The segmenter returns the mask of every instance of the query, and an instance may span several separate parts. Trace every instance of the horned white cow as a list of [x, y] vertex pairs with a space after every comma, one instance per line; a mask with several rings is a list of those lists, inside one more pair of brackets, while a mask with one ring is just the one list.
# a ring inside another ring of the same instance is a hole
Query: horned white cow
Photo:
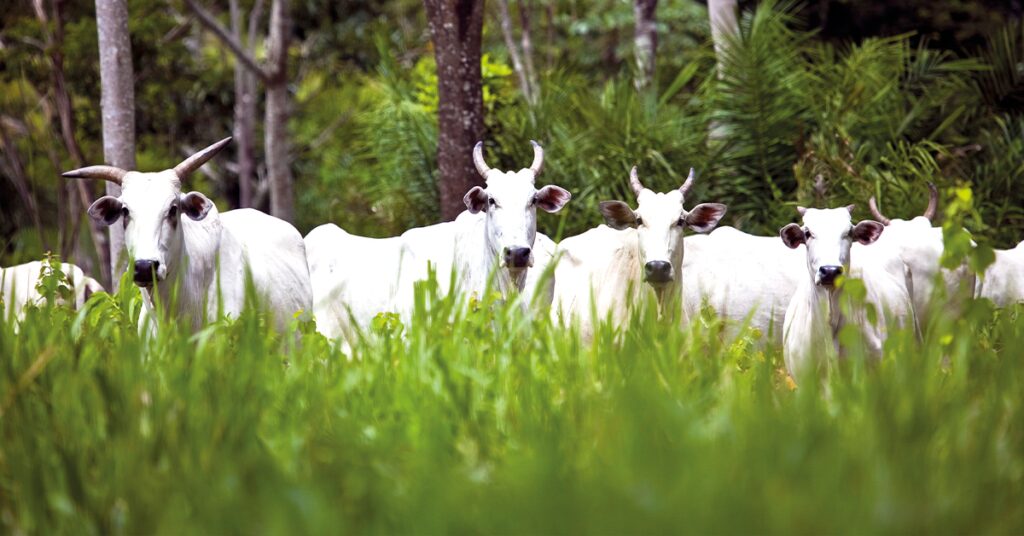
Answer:
[[552, 313], [555, 319], [565, 322], [578, 321], [585, 336], [592, 335], [592, 310], [601, 320], [611, 315], [613, 321], [623, 323], [630, 307], [648, 289], [654, 291], [662, 314], [677, 314], [666, 307], [680, 307], [682, 271], [684, 264], [684, 227], [704, 234], [713, 229], [726, 212], [726, 206], [718, 203], [702, 203], [687, 211], [684, 207], [685, 196], [694, 182], [693, 169], [681, 188], [665, 193], [657, 193], [642, 186], [635, 166], [630, 172], [630, 184], [637, 197], [638, 208], [633, 210], [623, 201], [604, 201], [599, 206], [607, 224], [563, 240], [558, 247], [558, 262], [555, 272], [555, 287]]
[[[490, 168], [483, 158], [481, 141], [473, 150], [474, 164], [487, 185], [472, 187], [463, 198], [467, 209], [453, 221], [410, 230], [397, 237], [378, 239], [353, 235], [333, 224], [321, 225], [309, 233], [305, 239], [313, 285], [314, 309], [319, 331], [329, 338], [354, 336], [356, 328], [365, 328], [379, 312], [395, 312], [407, 321], [414, 305], [414, 282], [426, 279], [429, 264], [436, 270], [441, 292], [483, 293], [494, 276], [493, 288], [506, 295], [527, 292], [528, 273], [536, 258], [534, 247], [538, 239], [543, 246], [544, 260], [550, 255], [551, 241], [536, 231], [537, 208], [550, 213], [558, 212], [572, 197], [568, 191], [553, 184], [536, 189], [535, 182], [543, 167], [544, 153], [540, 145], [533, 141], [534, 158], [530, 168], [506, 172]], [[458, 277], [455, 289], [448, 289], [449, 277], [454, 269]]]
[[[20, 320], [23, 316], [25, 307], [30, 304], [41, 305], [45, 298], [37, 289], [37, 284], [43, 275], [51, 273], [49, 266], [39, 261], [30, 262], [6, 268], [0, 268], [0, 287], [5, 314], [9, 320], [12, 316]], [[60, 263], [60, 269], [64, 276], [63, 282], [70, 289], [72, 296], [71, 305], [75, 308], [81, 307], [92, 293], [104, 291], [102, 285], [94, 279], [85, 275], [81, 268], [71, 263]]]
[[[806, 262], [804, 275], [786, 311], [783, 329], [783, 344], [784, 358], [791, 375], [798, 378], [826, 364], [828, 359], [838, 354], [836, 334], [847, 321], [857, 325], [871, 354], [879, 357], [890, 323], [916, 326], [912, 296], [913, 291], [910, 273], [895, 250], [881, 246], [854, 248], [854, 242], [867, 246], [876, 242], [885, 228], [880, 222], [865, 220], [853, 225], [851, 215], [853, 209], [852, 205], [844, 208], [830, 209], [798, 209], [803, 219], [803, 225], [792, 223], [780, 229], [780, 235], [786, 246], [795, 249], [804, 244]], [[837, 278], [844, 275], [862, 279], [867, 292], [865, 302], [877, 311], [877, 321], [870, 322], [866, 307], [852, 307], [853, 318], [846, 319], [839, 307], [841, 294], [836, 285]], [[851, 257], [854, 252], [857, 258], [852, 262]]]
[[1006, 250], [995, 250], [995, 260], [986, 270], [983, 276], [978, 278], [976, 289], [976, 297], [991, 299], [997, 306], [1002, 307], [1019, 303], [1024, 303], [1024, 240], [1014, 248]]
[[108, 226], [122, 221], [127, 251], [134, 260], [133, 280], [142, 289], [147, 313], [153, 313], [155, 286], [161, 304], [166, 308], [171, 301], [173, 283], [180, 283], [174, 309], [167, 312], [191, 322], [194, 329], [217, 318], [218, 314], [238, 315], [246, 304], [246, 283], [249, 276], [261, 303], [274, 314], [278, 327], [283, 327], [298, 311], [309, 311], [312, 307], [312, 294], [302, 237], [291, 224], [256, 210], [242, 209], [219, 213], [213, 202], [200, 192], [182, 193], [181, 182], [230, 143], [230, 137], [205, 148], [168, 171], [142, 173], [109, 166], [92, 166], [63, 173], [66, 178], [106, 180], [121, 185], [121, 197], [105, 196], [93, 203], [87, 212], [94, 220]]
[[[927, 325], [931, 308], [935, 300], [936, 282], [941, 275], [946, 298], [956, 304], [956, 298], [969, 296], [975, 285], [975, 276], [966, 264], [954, 269], [949, 269], [941, 267], [941, 258], [944, 252], [944, 243], [942, 227], [933, 227], [932, 222], [936, 212], [938, 192], [935, 186], [929, 182], [929, 202], [923, 215], [907, 220], [887, 218], [879, 211], [874, 197], [869, 198], [869, 208], [873, 216], [887, 228], [879, 239], [879, 245], [896, 248], [902, 261], [907, 265], [913, 275], [915, 309], [922, 326]], [[946, 306], [951, 302], [943, 299], [941, 305]]]

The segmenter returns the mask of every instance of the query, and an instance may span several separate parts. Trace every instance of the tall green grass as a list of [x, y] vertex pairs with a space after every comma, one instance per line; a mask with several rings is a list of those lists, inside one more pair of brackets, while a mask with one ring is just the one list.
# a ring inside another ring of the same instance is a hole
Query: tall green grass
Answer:
[[794, 389], [784, 372], [779, 349], [719, 339], [716, 320], [707, 317], [682, 330], [659, 320], [650, 307], [639, 307], [627, 327], [598, 326], [592, 341], [488, 296], [466, 300], [436, 295], [436, 285], [422, 284], [411, 325], [379, 322], [375, 332], [346, 356], [299, 320], [293, 334], [275, 334], [265, 314], [252, 310], [193, 334], [171, 320], [151, 339], [140, 338], [135, 326], [141, 302], [127, 278], [117, 295], [97, 294], [81, 312], [51, 305], [29, 311], [21, 326], [0, 325], [0, 533], [544, 533], [1021, 533], [1024, 525], [1024, 326], [1019, 309], [996, 311], [986, 302], [975, 302], [930, 324], [921, 343], [910, 332], [893, 335], [882, 362], [870, 365], [854, 352], [820, 387], [809, 381]]

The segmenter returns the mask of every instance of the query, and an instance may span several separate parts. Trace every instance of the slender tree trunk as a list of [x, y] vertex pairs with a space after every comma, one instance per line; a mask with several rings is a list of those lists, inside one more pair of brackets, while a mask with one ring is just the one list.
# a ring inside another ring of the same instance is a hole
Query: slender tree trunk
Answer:
[[264, 124], [265, 132], [265, 150], [270, 186], [270, 202], [272, 215], [290, 222], [294, 221], [293, 181], [290, 169], [288, 125], [290, 101], [287, 84], [287, 57], [290, 28], [289, 5], [287, 0], [273, 0], [271, 7], [267, 57], [270, 68], [266, 84], [266, 103]]
[[635, 31], [634, 36], [634, 50], [637, 73], [635, 80], [635, 85], [639, 91], [651, 85], [654, 80], [656, 62], [657, 36], [656, 18], [657, 0], [634, 0]]
[[539, 97], [539, 87], [533, 61], [532, 41], [530, 33], [530, 19], [528, 7], [524, 0], [518, 2], [521, 25], [521, 36], [519, 46], [515, 41], [513, 24], [509, 7], [508, 0], [498, 0], [498, 9], [502, 34], [522, 92], [528, 104], [535, 105]]
[[529, 83], [527, 73], [514, 38], [512, 22], [507, 0], [497, 0], [500, 20], [500, 25], [502, 33], [508, 53], [513, 65], [513, 69], [517, 76], [520, 89], [528, 103], [532, 104], [533, 100], [531, 87]]
[[439, 100], [438, 121], [438, 160], [439, 170], [438, 185], [442, 220], [452, 220], [464, 210], [463, 197], [470, 188], [483, 182], [472, 161], [472, 148], [484, 135], [481, 59], [481, 42], [484, 6], [483, 0], [424, 0], [430, 30], [433, 42], [437, 67]]
[[[102, 122], [104, 159], [107, 164], [130, 170], [135, 169], [135, 130], [133, 72], [128, 22], [127, 0], [96, 0], [96, 11], [100, 64]], [[116, 289], [119, 281], [119, 275], [123, 270], [122, 251], [124, 247], [123, 227], [111, 224], [110, 229], [111, 273], [112, 277], [109, 288]], [[106, 181], [107, 195], [120, 196], [120, 187]]]
[[556, 16], [554, 2], [546, 2], [545, 11], [546, 15], [545, 19], [546, 33], [546, 44], [545, 67], [549, 69], [554, 65], [556, 57], [555, 51], [556, 47], [555, 43], [556, 35], [555, 20]]
[[[293, 180], [290, 170], [290, 143], [288, 131], [288, 123], [290, 116], [290, 97], [288, 93], [287, 58], [291, 26], [288, 0], [272, 0], [267, 47], [267, 67], [261, 66], [235, 35], [224, 27], [195, 0], [184, 0], [203, 25], [213, 32], [216, 37], [229, 48], [241, 64], [265, 84], [266, 100], [264, 119], [264, 146], [270, 194], [271, 215], [291, 222], [294, 218]], [[249, 24], [254, 25], [261, 4], [258, 0]], [[258, 193], [253, 193], [253, 200], [259, 197]]]
[[722, 67], [730, 36], [735, 36], [739, 30], [737, 14], [737, 0], [708, 0], [708, 6], [711, 30], [718, 66], [718, 77], [722, 76]]
[[[253, 189], [255, 173], [255, 116], [256, 112], [255, 77], [240, 61], [236, 61], [234, 73], [235, 94], [233, 136], [237, 152], [237, 169], [239, 189], [239, 207], [253, 207]], [[251, 51], [252, 41], [248, 36], [237, 0], [230, 0], [230, 11], [232, 34], [247, 50]]]
[[533, 104], [536, 104], [540, 96], [540, 88], [538, 79], [534, 65], [533, 56], [534, 56], [531, 29], [531, 15], [533, 3], [532, 0], [519, 0], [519, 11], [521, 27], [521, 40], [523, 59], [527, 77], [533, 100]]

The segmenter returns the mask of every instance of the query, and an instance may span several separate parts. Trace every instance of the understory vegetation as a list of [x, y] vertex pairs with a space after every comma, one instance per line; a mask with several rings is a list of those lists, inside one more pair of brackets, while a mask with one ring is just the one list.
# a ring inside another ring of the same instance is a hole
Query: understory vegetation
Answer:
[[[1024, 527], [1024, 308], [997, 310], [983, 299], [933, 317], [919, 342], [911, 330], [892, 333], [881, 362], [868, 362], [855, 346], [822, 383], [806, 379], [798, 386], [786, 375], [779, 348], [760, 345], [756, 332], [725, 341], [713, 316], [704, 317], [683, 328], [661, 320], [649, 304], [639, 304], [627, 326], [599, 325], [592, 340], [494, 296], [439, 296], [432, 281], [418, 286], [416, 311], [408, 327], [385, 315], [348, 354], [326, 341], [309, 322], [294, 321], [295, 333], [277, 334], [257, 307], [193, 333], [172, 318], [152, 338], [140, 338], [136, 325], [142, 301], [127, 276], [118, 294], [97, 293], [80, 312], [48, 304], [28, 309], [24, 322], [0, 324], [0, 526], [5, 533], [138, 534], [289, 532], [428, 533], [645, 533], [692, 532], [791, 533], [1019, 533]], [[59, 296], [60, 284], [46, 277], [44, 295]], [[839, 337], [850, 343], [855, 334], [847, 328]]]
[[[724, 223], [768, 235], [795, 218], [794, 205], [859, 205], [863, 217], [868, 197], [875, 195], [890, 218], [921, 214], [930, 181], [942, 188], [971, 186], [983, 217], [969, 226], [976, 240], [1001, 248], [1013, 247], [1024, 235], [1024, 189], [1015, 187], [1024, 175], [1024, 26], [1012, 20], [956, 50], [942, 49], [914, 33], [844, 42], [822, 39], [806, 25], [806, 15], [790, 2], [763, 2], [740, 16], [740, 31], [721, 60], [721, 77], [709, 39], [706, 8], [692, 1], [659, 9], [658, 76], [648, 91], [637, 92], [631, 69], [632, 10], [628, 2], [592, 5], [577, 1], [554, 5], [537, 41], [539, 100], [531, 106], [521, 95], [496, 24], [488, 24], [483, 57], [486, 156], [493, 168], [519, 169], [531, 160], [530, 138], [546, 147], [546, 168], [539, 181], [568, 187], [575, 199], [557, 216], [540, 218], [540, 229], [557, 239], [577, 234], [601, 222], [597, 202], [613, 199], [634, 202], [627, 180], [630, 167], [638, 164], [644, 183], [662, 191], [679, 186], [692, 166], [699, 176], [689, 203], [720, 202], [730, 206]], [[310, 25], [293, 86], [296, 111], [292, 120], [297, 227], [303, 233], [329, 221], [359, 235], [388, 236], [437, 221], [437, 72], [416, 1], [397, 0], [340, 18], [336, 28], [316, 26], [319, 2], [297, 8], [297, 24]], [[138, 73], [138, 167], [144, 171], [168, 168], [191, 150], [231, 132], [232, 60], [216, 41], [195, 28], [186, 31], [164, 13], [164, 0], [131, 0]], [[35, 49], [10, 46], [0, 78], [0, 100], [10, 116], [12, 146], [21, 153], [35, 205], [6, 190], [0, 224], [5, 234], [0, 260], [6, 266], [38, 258], [55, 244], [89, 240], [87, 232], [64, 237], [52, 222], [62, 211], [59, 172], [76, 166], [57, 146], [47, 109], [36, 105], [45, 94], [48, 72]], [[95, 80], [95, 29], [87, 8], [69, 6], [65, 59], [71, 80]], [[90, 163], [102, 161], [96, 86], [75, 84], [71, 89], [77, 115], [74, 133]], [[229, 163], [214, 160], [186, 186], [204, 192], [225, 211], [237, 201]], [[42, 40], [38, 22], [28, 14], [15, 17], [4, 33], [15, 44]], [[142, 36], [165, 35], [171, 40], [157, 48]], [[41, 230], [29, 225], [32, 207], [41, 215]], [[824, 180], [824, 196], [813, 188], [818, 175]]]

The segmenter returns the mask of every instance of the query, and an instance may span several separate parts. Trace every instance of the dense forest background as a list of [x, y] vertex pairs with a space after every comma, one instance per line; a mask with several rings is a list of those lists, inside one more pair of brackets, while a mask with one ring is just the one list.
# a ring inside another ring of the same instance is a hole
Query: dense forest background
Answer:
[[[560, 215], [540, 217], [540, 229], [559, 239], [600, 223], [596, 202], [614, 198], [633, 201], [626, 179], [630, 167], [638, 164], [645, 184], [665, 190], [679, 185], [692, 165], [699, 178], [690, 202], [718, 201], [730, 205], [725, 223], [768, 235], [795, 217], [794, 204], [857, 203], [863, 209], [872, 194], [891, 218], [921, 214], [929, 183], [970, 186], [982, 218], [971, 223], [976, 239], [1008, 248], [1024, 237], [1024, 191], [1017, 187], [1024, 172], [1024, 39], [1021, 2], [909, 1], [896, 6], [843, 0], [739, 3], [738, 30], [715, 55], [707, 5], [695, 1], [557, 0], [497, 0], [483, 5], [482, 74], [486, 152], [491, 167], [520, 169], [531, 161], [530, 139], [537, 139], [547, 151], [542, 181], [571, 189], [575, 199]], [[417, 0], [341, 2], [307, 0], [290, 3], [283, 77], [289, 99], [287, 165], [294, 185], [294, 224], [304, 233], [326, 221], [371, 237], [391, 235], [442, 219], [438, 198], [438, 76], [424, 4]], [[17, 264], [52, 250], [89, 268], [98, 262], [83, 205], [99, 196], [99, 187], [60, 179], [60, 171], [103, 161], [95, 3], [89, 0], [18, 0], [0, 12], [0, 265]], [[235, 29], [255, 61], [267, 62], [269, 6], [262, 0], [129, 0], [128, 5], [134, 74], [137, 169], [167, 169], [195, 150], [235, 132], [239, 116], [253, 121], [252, 154], [245, 156], [236, 142], [184, 187], [206, 193], [224, 210], [244, 205], [271, 210], [262, 117], [270, 76], [239, 84], [238, 58], [201, 19], [202, 15]], [[639, 4], [652, 5], [657, 47], [651, 72], [636, 62]], [[250, 87], [240, 116], [238, 87]], [[240, 172], [254, 177], [242, 189]]]

